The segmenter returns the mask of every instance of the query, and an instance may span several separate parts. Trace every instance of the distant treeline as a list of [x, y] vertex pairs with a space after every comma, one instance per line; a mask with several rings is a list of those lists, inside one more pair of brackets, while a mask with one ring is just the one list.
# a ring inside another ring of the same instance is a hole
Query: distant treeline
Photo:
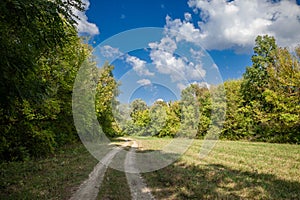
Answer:
[[[130, 106], [129, 113], [132, 119], [126, 120], [121, 124], [124, 134], [144, 135], [148, 135], [161, 137], [168, 136], [172, 137], [182, 135], [200, 138], [205, 136], [216, 137], [218, 131], [220, 138], [234, 140], [244, 139], [254, 141], [300, 143], [300, 66], [299, 62], [300, 54], [300, 47], [295, 49], [296, 54], [291, 54], [288, 49], [277, 46], [274, 38], [269, 36], [258, 36], [255, 41], [254, 54], [252, 57], [252, 66], [248, 67], [241, 80], [229, 80], [224, 82], [224, 84], [216, 86], [204, 87], [197, 84], [192, 84], [181, 92], [181, 100], [167, 103], [159, 101], [148, 107], [145, 102], [140, 99], [133, 101]], [[194, 111], [197, 106], [197, 112]]]

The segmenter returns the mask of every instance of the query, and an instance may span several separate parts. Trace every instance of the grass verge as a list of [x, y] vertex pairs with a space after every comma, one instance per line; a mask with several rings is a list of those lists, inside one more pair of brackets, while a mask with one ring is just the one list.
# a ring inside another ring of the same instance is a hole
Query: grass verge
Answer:
[[[203, 141], [199, 140], [195, 140], [191, 146], [181, 158], [171, 165], [165, 168], [149, 173], [142, 174], [153, 194], [158, 199], [299, 199], [300, 195], [300, 145], [259, 143], [232, 141], [219, 141], [207, 158], [199, 159], [199, 153]], [[162, 139], [159, 143], [157, 138], [153, 139], [143, 139], [135, 138], [143, 150], [161, 150], [161, 144], [167, 143], [169, 139]]]
[[90, 154], [80, 142], [76, 144], [68, 145], [60, 149], [60, 151], [54, 155], [47, 158], [27, 161], [23, 162], [18, 162], [2, 163], [0, 167], [0, 199], [68, 199], [75, 191], [82, 181], [84, 181], [97, 163], [97, 160], [93, 157]]
[[[169, 166], [154, 172], [142, 174], [153, 195], [158, 199], [300, 199], [300, 145], [259, 143], [232, 141], [219, 141], [207, 158], [199, 159], [199, 153], [203, 141], [194, 139], [194, 142], [181, 158]], [[62, 148], [60, 152], [51, 157], [34, 161], [2, 163], [0, 167], [0, 199], [68, 199], [77, 188], [87, 177], [97, 163], [96, 159], [92, 157], [82, 144], [74, 144]], [[125, 173], [108, 167], [97, 199], [130, 199], [130, 190], [128, 186]], [[169, 143], [172, 139], [146, 138], [131, 138], [139, 143], [139, 152], [151, 150], [161, 150], [163, 146]], [[125, 155], [117, 155], [113, 162], [124, 163]], [[119, 143], [124, 141], [120, 139], [113, 142]]]

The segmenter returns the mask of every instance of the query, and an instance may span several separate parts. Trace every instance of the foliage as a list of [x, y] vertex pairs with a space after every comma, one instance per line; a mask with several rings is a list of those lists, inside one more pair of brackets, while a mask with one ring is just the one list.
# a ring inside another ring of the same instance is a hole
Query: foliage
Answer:
[[53, 1], [43, 0], [5, 0], [0, 2], [0, 44], [1, 48], [0, 57], [0, 67], [1, 71], [0, 78], [1, 81], [0, 86], [1, 106], [6, 107], [13, 107], [13, 102], [19, 98], [37, 98], [36, 94], [42, 95], [47, 87], [38, 79], [33, 84], [27, 81], [29, 77], [35, 76], [36, 71], [39, 67], [38, 62], [41, 57], [47, 57], [54, 50], [62, 49], [76, 33], [74, 30], [75, 21], [72, 9], [83, 10], [81, 0], [68, 1], [58, 0]]
[[199, 121], [199, 106], [197, 96], [200, 90], [198, 85], [196, 84], [191, 84], [191, 85], [183, 90], [182, 89], [181, 95], [181, 99], [180, 103], [181, 109], [181, 118], [180, 135], [186, 136], [189, 137], [194, 137], [197, 133], [197, 128]]
[[155, 136], [160, 136], [163, 134], [162, 132], [163, 128], [165, 133], [166, 131], [167, 114], [166, 110], [168, 110], [168, 106], [165, 103], [161, 102], [158, 101], [153, 104], [150, 109], [150, 116], [149, 129], [150, 135]]
[[83, 61], [90, 56], [90, 50], [88, 46], [82, 43], [81, 39], [77, 35], [72, 9], [82, 9], [81, 1], [77, 0], [70, 2], [62, 1], [58, 0], [54, 1], [39, 0], [29, 1], [18, 0], [14, 1], [6, 0], [0, 2], [0, 15], [1, 19], [0, 26], [0, 43], [1, 47], [0, 58], [0, 66], [2, 72], [0, 76], [0, 90], [1, 94], [0, 109], [0, 154], [1, 160], [25, 160], [32, 156], [38, 157], [53, 152], [55, 148], [66, 143], [77, 141], [78, 137], [74, 128], [72, 114], [72, 93], [73, 85], [77, 72]]
[[249, 106], [244, 106], [244, 101], [241, 92], [241, 88], [242, 80], [229, 80], [224, 82], [224, 86], [226, 90], [226, 102], [227, 106], [226, 115], [226, 119], [223, 126], [221, 137], [234, 140], [250, 138], [253, 133], [251, 131], [251, 126], [253, 122], [251, 115], [251, 111]]
[[[38, 62], [39, 68], [35, 69], [36, 73], [27, 78], [26, 81], [34, 84], [37, 80], [42, 86], [48, 88], [42, 93], [37, 93], [35, 98], [31, 97], [16, 98], [13, 102], [10, 103], [13, 107], [2, 108], [1, 127], [1, 155], [3, 159], [24, 159], [29, 156], [40, 156], [52, 152], [56, 146], [60, 146], [66, 143], [77, 140], [77, 135], [74, 128], [72, 114], [72, 86], [74, 82], [76, 74], [82, 62], [87, 56], [88, 49], [86, 45], [81, 44], [80, 39], [76, 36], [72, 36], [73, 40], [61, 50], [52, 52], [48, 57], [41, 57]], [[27, 92], [32, 93], [37, 90], [30, 88]]]
[[[290, 54], [288, 50], [284, 48], [279, 48], [274, 52], [274, 56], [277, 61], [268, 67], [269, 81], [268, 88], [264, 91], [263, 96], [265, 100], [268, 104], [268, 112], [266, 112], [265, 128], [271, 141], [278, 142], [282, 141], [297, 142], [299, 143], [300, 139], [300, 135], [299, 131], [300, 125], [300, 90], [299, 92], [300, 84], [300, 67], [299, 56], [297, 60], [297, 58]], [[299, 47], [298, 49], [295, 51], [299, 51]]]
[[[164, 110], [163, 114], [167, 116], [163, 116], [165, 120], [165, 122], [163, 126], [158, 135], [158, 137], [173, 137], [178, 136], [180, 127], [181, 125], [181, 111], [180, 102], [176, 101], [174, 102], [170, 102], [167, 104], [165, 104], [163, 108]], [[155, 120], [155, 118], [152, 118], [152, 120]]]
[[[299, 132], [300, 116], [299, 109], [300, 101], [299, 90], [300, 86], [299, 81], [299, 60], [286, 49], [277, 46], [273, 37], [265, 36], [264, 37], [258, 36], [256, 40], [256, 46], [254, 49], [255, 54], [252, 58], [253, 65], [246, 70], [243, 81], [242, 82], [241, 91], [243, 99], [243, 109], [251, 110], [251, 113], [248, 112], [244, 113], [248, 118], [249, 114], [252, 119], [248, 125], [247, 125], [249, 133], [253, 133], [253, 139], [274, 142], [288, 142], [299, 143]], [[299, 53], [299, 48], [295, 50]]]
[[173, 102], [175, 103], [169, 102], [169, 103], [158, 101], [154, 102], [154, 104], [149, 107], [147, 105], [142, 99], [135, 99], [131, 104], [131, 111], [130, 115], [131, 119], [127, 120], [127, 123], [124, 132], [127, 134], [132, 135], [155, 136], [160, 137], [169, 136], [174, 137], [178, 132], [180, 125], [180, 110], [178, 102]]
[[108, 135], [109, 136], [114, 136], [119, 134], [120, 132], [118, 125], [116, 124], [115, 117], [113, 111], [115, 107], [116, 107], [118, 103], [116, 99], [116, 97], [118, 94], [118, 89], [117, 91], [118, 84], [114, 78], [112, 72], [114, 68], [113, 66], [108, 64], [109, 63], [105, 63], [103, 67], [100, 70], [99, 80], [97, 86], [96, 90], [95, 105], [96, 112], [98, 120], [104, 133]]
[[150, 115], [148, 107], [146, 103], [141, 99], [134, 99], [136, 100], [132, 101], [129, 107], [129, 114], [128, 119], [123, 119], [127, 122], [125, 122], [125, 127], [123, 128], [124, 133], [131, 135], [144, 135], [148, 134], [147, 128], [151, 119], [150, 120]]
[[254, 50], [254, 54], [252, 57], [252, 61], [253, 65], [250, 67], [246, 67], [246, 71], [243, 75], [243, 80], [241, 89], [243, 94], [243, 97], [246, 103], [247, 103], [253, 100], [262, 100], [262, 93], [267, 85], [268, 83], [268, 74], [267, 69], [269, 65], [275, 63], [274, 52], [277, 48], [277, 46], [275, 42], [275, 38], [267, 35], [263, 36], [258, 36], [255, 41], [256, 45], [253, 50]]

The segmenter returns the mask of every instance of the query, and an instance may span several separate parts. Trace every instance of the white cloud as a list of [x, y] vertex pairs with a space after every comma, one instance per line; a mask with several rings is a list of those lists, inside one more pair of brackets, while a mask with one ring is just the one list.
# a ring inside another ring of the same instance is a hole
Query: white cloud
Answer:
[[187, 58], [183, 57], [175, 56], [174, 54], [177, 47], [176, 42], [167, 36], [162, 38], [160, 42], [150, 43], [149, 46], [151, 48], [150, 55], [152, 61], [159, 73], [170, 75], [172, 81], [175, 82], [204, 79], [206, 72], [203, 68], [200, 62], [196, 64], [187, 60]]
[[77, 28], [79, 33], [83, 33], [91, 35], [96, 35], [100, 33], [99, 30], [99, 29], [96, 24], [92, 23], [88, 21], [88, 18], [85, 13], [88, 9], [90, 4], [89, 0], [82, 0], [82, 1], [85, 5], [84, 13], [77, 10], [73, 10], [74, 14], [79, 17], [79, 21], [77, 18], [76, 20], [78, 24], [77, 23]]
[[218, 69], [218, 66], [214, 63], [212, 66], [213, 69]]
[[163, 74], [168, 74], [170, 75], [172, 80], [175, 81], [182, 80], [184, 76], [182, 73], [183, 73], [186, 64], [183, 59], [179, 57], [177, 58], [171, 53], [169, 52], [157, 49], [155, 49], [151, 51], [150, 56], [153, 62], [153, 63], [158, 71], [159, 72]]
[[196, 84], [201, 88], [205, 88], [209, 89], [211, 85], [209, 83], [205, 82], [195, 82], [191, 84]]
[[192, 17], [190, 13], [184, 13], [185, 22], [186, 21], [191, 21], [192, 19]]
[[151, 81], [148, 79], [140, 79], [142, 80], [138, 80], [137, 83], [143, 86], [150, 85], [151, 85]]
[[133, 56], [127, 55], [125, 61], [131, 65], [132, 65], [133, 69], [138, 75], [143, 76], [141, 75], [148, 76], [153, 76], [154, 74], [154, 73], [149, 71], [146, 66], [146, 61], [145, 61]]
[[205, 57], [205, 52], [204, 54], [203, 50], [195, 50], [192, 48], [190, 48], [191, 57], [196, 61], [199, 63], [203, 63], [202, 62], [203, 57]]
[[167, 16], [166, 19], [166, 23], [165, 27], [166, 31], [171, 37], [175, 37], [176, 39], [176, 41], [180, 41], [184, 40], [190, 42], [197, 43], [201, 41], [202, 41], [205, 36], [202, 33], [201, 35], [200, 29], [195, 28], [195, 26], [191, 23], [187, 21], [184, 20], [182, 21], [179, 19], [172, 20], [171, 17]]
[[157, 43], [149, 43], [149, 47], [152, 49], [156, 49], [166, 51], [173, 53], [174, 53], [177, 48], [177, 45], [175, 41], [169, 37], [163, 37], [159, 43], [155, 42]]
[[205, 82], [201, 81], [203, 82], [195, 82], [197, 81], [194, 82], [185, 84], [183, 83], [178, 83], [177, 86], [180, 90], [183, 90], [189, 86], [193, 84], [194, 85], [196, 84], [197, 85], [201, 88], [205, 88], [210, 89], [210, 85], [211, 86], [209, 83]]
[[188, 85], [187, 85], [183, 83], [178, 83], [177, 86], [177, 88], [181, 91], [185, 89]]
[[117, 48], [112, 47], [108, 45], [106, 45], [101, 47], [100, 48], [100, 52], [103, 57], [107, 59], [111, 59], [118, 58], [124, 61], [133, 67], [133, 70], [140, 76], [153, 76], [154, 74], [154, 73], [149, 71], [146, 66], [146, 61], [142, 60], [137, 57], [126, 54], [123, 57], [123, 53]]
[[184, 39], [188, 41], [192, 39], [195, 41], [201, 41], [205, 48], [212, 49], [220, 49], [218, 50], [232, 48], [238, 51], [241, 50], [249, 50], [253, 47], [255, 38], [258, 35], [267, 34], [275, 36], [279, 45], [284, 46], [295, 47], [300, 40], [300, 34], [298, 33], [300, 29], [300, 22], [299, 18], [300, 14], [300, 6], [298, 6], [294, 0], [283, 0], [276, 3], [269, 0], [235, 0], [230, 2], [223, 0], [189, 0], [188, 4], [195, 12], [199, 14], [203, 21], [198, 22], [199, 28], [195, 28], [187, 19], [183, 21], [177, 19], [173, 20], [167, 17], [167, 28], [172, 28], [182, 34], [178, 39]]
[[112, 47], [108, 45], [107, 45], [100, 47], [100, 51], [101, 55], [105, 57], [106, 58], [116, 58], [122, 55], [122, 52], [117, 48]]

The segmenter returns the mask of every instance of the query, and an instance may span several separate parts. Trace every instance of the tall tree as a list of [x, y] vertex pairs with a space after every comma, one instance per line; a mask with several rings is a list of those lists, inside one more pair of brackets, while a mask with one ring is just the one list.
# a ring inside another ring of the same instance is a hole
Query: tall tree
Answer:
[[180, 125], [181, 115], [181, 109], [179, 101], [174, 101], [176, 102], [169, 102], [169, 103], [164, 105], [165, 114], [166, 114], [164, 125], [162, 129], [160, 131], [158, 136], [161, 137], [167, 136], [170, 137], [174, 137], [178, 134], [179, 134]]
[[236, 140], [239, 139], [250, 139], [253, 134], [252, 131], [252, 127], [253, 121], [251, 115], [251, 110], [249, 105], [244, 105], [244, 101], [243, 97], [241, 93], [241, 89], [242, 79], [238, 80], [229, 80], [224, 82], [224, 86], [226, 90], [226, 102], [227, 106], [226, 113], [226, 119], [224, 123], [222, 132], [221, 137], [224, 138]]
[[[272, 64], [268, 67], [269, 81], [268, 88], [264, 91], [263, 95], [270, 108], [265, 116], [265, 122], [267, 126], [269, 133], [268, 135], [272, 137], [272, 141], [279, 142], [300, 142], [300, 135], [299, 131], [300, 125], [300, 69], [299, 54], [298, 58], [294, 56], [285, 48], [278, 48], [274, 53], [274, 55], [276, 62]], [[299, 47], [295, 50], [299, 53]]]
[[160, 136], [164, 128], [166, 128], [167, 117], [167, 113], [168, 107], [165, 102], [156, 101], [151, 107], [150, 110], [150, 120], [151, 120], [149, 124], [150, 134], [153, 136]]
[[266, 87], [268, 83], [268, 75], [267, 68], [270, 64], [274, 64], [275, 60], [274, 56], [274, 52], [277, 48], [276, 41], [275, 43], [275, 38], [271, 36], [266, 35], [264, 36], [258, 36], [255, 41], [256, 44], [254, 48], [254, 54], [252, 57], [252, 66], [246, 68], [246, 72], [243, 75], [243, 81], [241, 89], [243, 94], [244, 99], [246, 103], [255, 100], [262, 100], [262, 93]]
[[196, 84], [191, 84], [181, 92], [181, 99], [180, 103], [181, 109], [181, 119], [180, 134], [184, 136], [191, 137], [195, 137], [197, 133], [198, 126], [199, 120], [199, 103], [197, 99], [198, 89], [198, 85]]
[[251, 109], [252, 129], [248, 132], [255, 132], [255, 137], [254, 138], [267, 141], [280, 142], [296, 142], [299, 140], [299, 136], [295, 136], [295, 132], [298, 132], [299, 128], [299, 60], [290, 54], [290, 52], [286, 49], [277, 47], [274, 37], [264, 36], [258, 36], [256, 40], [256, 45], [254, 49], [255, 54], [252, 58], [253, 65], [247, 69], [243, 76], [243, 80], [241, 90], [245, 107]]
[[249, 108], [252, 112], [251, 117], [253, 120], [253, 130], [249, 130], [249, 132], [255, 132], [254, 137], [263, 137], [263, 131], [265, 124], [264, 120], [265, 118], [264, 116], [269, 107], [263, 96], [263, 92], [267, 89], [269, 80], [268, 67], [275, 62], [274, 53], [276, 51], [277, 47], [275, 40], [275, 38], [267, 35], [263, 36], [259, 36], [255, 39], [256, 44], [254, 48], [254, 54], [252, 57], [252, 66], [246, 68], [246, 71], [243, 75], [243, 79], [241, 87], [241, 91], [244, 102], [244, 106]]
[[96, 91], [95, 103], [95, 107], [98, 119], [101, 126], [103, 130], [107, 135], [112, 136], [118, 135], [120, 131], [115, 119], [114, 112], [113, 112], [116, 107], [118, 103], [116, 99], [117, 96], [119, 92], [118, 89], [118, 84], [114, 78], [112, 72], [114, 68], [114, 66], [110, 65], [106, 62], [103, 67], [100, 70], [100, 75], [99, 80]]

